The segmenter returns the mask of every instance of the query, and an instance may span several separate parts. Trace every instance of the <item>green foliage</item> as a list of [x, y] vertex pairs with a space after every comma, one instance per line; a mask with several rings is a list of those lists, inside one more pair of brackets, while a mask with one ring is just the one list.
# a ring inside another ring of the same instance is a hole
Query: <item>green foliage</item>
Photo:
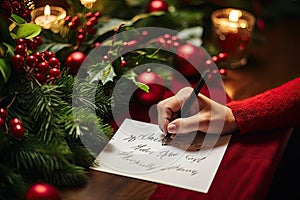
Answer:
[[32, 38], [40, 34], [41, 30], [41, 27], [35, 24], [30, 23], [26, 23], [26, 21], [18, 15], [12, 14], [11, 18], [13, 22], [14, 23], [10, 24], [10, 33], [12, 38], [15, 39], [23, 38], [28, 39]]
[[11, 70], [10, 66], [7, 61], [1, 58], [0, 59], [0, 90], [3, 87], [8, 80], [9, 76], [10, 78]]
[[[74, 81], [74, 77], [70, 76], [62, 76], [55, 85], [45, 85], [39, 86], [35, 80], [28, 81], [28, 77], [15, 74], [9, 81], [8, 85], [5, 89], [5, 95], [0, 104], [9, 104], [8, 110], [9, 114], [9, 118], [17, 117], [21, 119], [25, 130], [25, 136], [21, 140], [9, 135], [9, 131], [0, 131], [0, 168], [12, 171], [6, 174], [0, 174], [4, 178], [0, 180], [0, 185], [8, 186], [10, 183], [20, 182], [25, 188], [27, 184], [42, 180], [49, 183], [59, 186], [77, 186], [85, 183], [87, 178], [86, 168], [90, 166], [96, 156], [104, 145], [107, 140], [112, 134], [112, 129], [103, 120], [92, 115], [89, 109], [82, 109], [80, 114], [75, 118], [72, 105], [70, 103], [70, 91], [72, 91]], [[93, 142], [89, 149], [85, 146], [82, 141], [86, 141]], [[103, 106], [98, 110], [102, 110], [107, 114], [109, 108], [105, 108], [100, 101], [98, 103]], [[86, 103], [89, 99], [81, 95], [81, 100]], [[64, 95], [67, 90], [69, 95]], [[111, 105], [107, 101], [106, 106]], [[102, 113], [103, 118], [106, 115]]]

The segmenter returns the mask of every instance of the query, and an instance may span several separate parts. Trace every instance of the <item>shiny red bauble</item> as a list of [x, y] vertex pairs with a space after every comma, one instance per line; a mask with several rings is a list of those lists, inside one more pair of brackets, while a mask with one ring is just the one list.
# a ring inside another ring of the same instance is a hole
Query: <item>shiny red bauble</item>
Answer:
[[74, 75], [77, 74], [78, 71], [81, 65], [85, 59], [87, 55], [80, 51], [75, 51], [71, 53], [67, 56], [65, 63], [65, 67], [67, 67], [69, 71], [69, 73]]
[[28, 200], [60, 200], [62, 199], [57, 189], [50, 185], [45, 183], [37, 183], [30, 186], [25, 195], [25, 199]]
[[205, 62], [206, 62], [204, 49], [200, 48], [188, 43], [181, 45], [177, 48], [176, 53], [174, 57], [174, 66], [176, 70], [186, 77], [198, 77], [200, 74], [205, 68]]
[[139, 103], [143, 105], [150, 106], [157, 103], [163, 99], [165, 92], [165, 83], [162, 77], [158, 74], [148, 69], [147, 71], [142, 73], [137, 76], [137, 81], [145, 84], [149, 87], [149, 91], [148, 93], [145, 91], [139, 88], [135, 91], [133, 95], [135, 100]]
[[162, 11], [167, 12], [169, 8], [169, 4], [166, 2], [162, 0], [152, 0], [148, 3], [147, 8], [147, 12], [152, 13], [150, 12]]

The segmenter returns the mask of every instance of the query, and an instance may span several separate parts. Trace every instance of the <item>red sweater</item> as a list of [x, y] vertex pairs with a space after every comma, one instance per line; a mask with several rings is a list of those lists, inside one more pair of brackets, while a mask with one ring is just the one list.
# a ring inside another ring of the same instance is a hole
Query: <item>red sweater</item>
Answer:
[[232, 101], [226, 105], [231, 108], [238, 124], [240, 132], [237, 134], [243, 134], [251, 132], [267, 130], [286, 127], [300, 127], [300, 77], [299, 77], [284, 84], [279, 87], [272, 89], [260, 94], [250, 98], [244, 100], [238, 101]]

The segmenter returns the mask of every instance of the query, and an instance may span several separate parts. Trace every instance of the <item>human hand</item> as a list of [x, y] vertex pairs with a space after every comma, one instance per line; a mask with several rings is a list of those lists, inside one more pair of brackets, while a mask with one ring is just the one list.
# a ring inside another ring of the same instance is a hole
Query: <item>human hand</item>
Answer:
[[230, 108], [224, 105], [218, 103], [201, 94], [198, 95], [196, 100], [191, 107], [190, 116], [185, 118], [176, 118], [182, 106], [193, 91], [193, 88], [187, 87], [180, 90], [177, 94], [158, 103], [157, 107], [158, 113], [158, 124], [165, 134], [168, 132], [172, 134], [185, 134], [194, 131], [199, 131], [207, 133], [219, 134], [223, 134], [233, 132], [239, 130], [234, 116]]

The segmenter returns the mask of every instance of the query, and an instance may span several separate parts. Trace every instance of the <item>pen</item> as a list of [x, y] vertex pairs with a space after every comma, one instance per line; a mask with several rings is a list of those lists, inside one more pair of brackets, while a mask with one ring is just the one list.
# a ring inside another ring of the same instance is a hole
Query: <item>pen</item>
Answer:
[[[196, 100], [197, 96], [204, 85], [206, 79], [209, 74], [210, 71], [208, 70], [204, 71], [204, 72], [199, 81], [195, 87], [193, 91], [188, 98], [182, 108], [180, 112], [177, 116], [176, 118], [185, 117], [187, 114], [194, 101]], [[171, 137], [173, 135], [168, 132], [165, 137], [164, 137], [162, 141], [162, 145], [166, 145], [172, 140]]]

